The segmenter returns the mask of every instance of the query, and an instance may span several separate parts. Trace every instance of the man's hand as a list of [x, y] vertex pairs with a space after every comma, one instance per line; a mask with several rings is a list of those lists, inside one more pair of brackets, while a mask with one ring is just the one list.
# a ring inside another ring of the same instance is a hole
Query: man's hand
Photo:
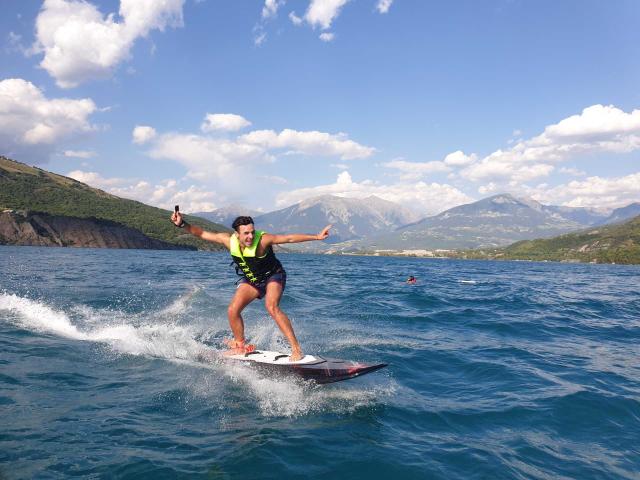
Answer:
[[182, 221], [183, 221], [181, 213], [178, 211], [179, 212], [174, 212], [171, 217], [171, 221], [177, 226], [181, 225]]
[[317, 239], [319, 240], [323, 240], [326, 239], [329, 235], [329, 231], [332, 226], [333, 225], [328, 225], [317, 235]]

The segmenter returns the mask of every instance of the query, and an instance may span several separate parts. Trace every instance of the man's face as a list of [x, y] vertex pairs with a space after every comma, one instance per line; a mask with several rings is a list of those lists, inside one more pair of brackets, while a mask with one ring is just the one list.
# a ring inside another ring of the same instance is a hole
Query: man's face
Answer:
[[254, 238], [255, 231], [253, 223], [246, 225], [240, 225], [238, 228], [238, 235], [239, 241], [242, 246], [247, 247], [251, 246]]

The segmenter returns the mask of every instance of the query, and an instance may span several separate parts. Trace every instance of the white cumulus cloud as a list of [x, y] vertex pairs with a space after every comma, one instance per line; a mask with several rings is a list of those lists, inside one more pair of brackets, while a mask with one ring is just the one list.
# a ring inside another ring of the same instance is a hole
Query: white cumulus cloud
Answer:
[[128, 180], [120, 178], [105, 178], [97, 172], [90, 172], [79, 170], [75, 170], [66, 174], [66, 176], [93, 187], [107, 191], [111, 188], [120, 185], [126, 184]]
[[302, 24], [303, 23], [303, 19], [299, 17], [293, 11], [289, 13], [289, 18], [294, 25], [298, 26]]
[[262, 147], [225, 139], [212, 138], [207, 136], [192, 134], [166, 133], [158, 136], [152, 143], [148, 155], [153, 158], [176, 161], [188, 168], [188, 176], [202, 180], [217, 178], [225, 178], [230, 182], [234, 181], [241, 182], [240, 173], [243, 169], [257, 164], [269, 162], [273, 160]]
[[328, 43], [329, 42], [333, 41], [335, 37], [335, 34], [333, 33], [328, 32], [324, 32], [319, 35], [320, 40], [321, 40]]
[[463, 177], [473, 181], [523, 181], [549, 175], [554, 169], [553, 165], [578, 157], [598, 153], [626, 153], [640, 149], [640, 109], [627, 113], [613, 106], [594, 105], [583, 110], [581, 114], [569, 117], [557, 123], [546, 127], [542, 134], [527, 140], [520, 141], [508, 150], [498, 150], [469, 166], [461, 172]]
[[[404, 180], [416, 180], [430, 174], [451, 172], [453, 168], [466, 166], [474, 162], [477, 158], [475, 154], [467, 155], [463, 152], [459, 150], [447, 155], [443, 161], [415, 162], [410, 162], [400, 159], [396, 159], [383, 164], [384, 167], [399, 170], [401, 173], [400, 178]], [[453, 173], [451, 175], [456, 176]]]
[[208, 113], [206, 116], [204, 121], [201, 126], [201, 130], [204, 132], [221, 131], [236, 131], [251, 125], [251, 122], [239, 115], [233, 114], [212, 114]]
[[132, 135], [132, 139], [133, 143], [138, 144], [144, 144], [154, 138], [157, 134], [156, 130], [152, 127], [148, 126], [136, 126], [133, 130]]
[[378, 0], [376, 7], [379, 13], [384, 14], [388, 13], [389, 10], [393, 2], [393, 0]]
[[463, 151], [458, 150], [447, 155], [444, 160], [444, 164], [451, 166], [463, 166], [468, 165], [474, 162], [477, 158], [476, 154], [466, 155]]
[[309, 5], [304, 17], [308, 24], [315, 28], [319, 27], [324, 30], [329, 29], [332, 23], [339, 15], [342, 8], [349, 0], [312, 0]]
[[254, 43], [254, 45], [258, 46], [258, 47], [262, 45], [266, 42], [267, 36], [267, 34], [260, 28], [259, 28], [255, 30]]
[[213, 211], [216, 207], [216, 194], [203, 187], [194, 185], [183, 186], [175, 180], [165, 180], [155, 183], [135, 179], [115, 178], [106, 178], [98, 173], [75, 170], [66, 175], [74, 179], [117, 196], [139, 201], [146, 204], [173, 211], [174, 204], [179, 204], [181, 211], [187, 212]]
[[[374, 152], [374, 148], [361, 145], [347, 138], [345, 134], [334, 135], [317, 131], [298, 131], [287, 129], [278, 132], [271, 130], [257, 130], [241, 135], [218, 135], [214, 127], [224, 128], [230, 130], [248, 122], [241, 116], [228, 114], [218, 117], [208, 114], [202, 127], [203, 133], [189, 133], [175, 132], [157, 133], [151, 126], [136, 126], [133, 137], [137, 144], [144, 144], [146, 155], [157, 160], [165, 160], [178, 163], [186, 167], [186, 177], [209, 184], [215, 183], [223, 190], [227, 192], [239, 187], [248, 188], [248, 183], [260, 178], [264, 179], [263, 167], [276, 161], [278, 155], [297, 154], [311, 156], [332, 157], [343, 159], [365, 158]], [[269, 181], [273, 184], [284, 184], [287, 180], [280, 177], [270, 176]]]
[[549, 139], [557, 140], [566, 139], [570, 142], [577, 141], [596, 143], [600, 141], [613, 141], [618, 140], [626, 143], [623, 137], [627, 135], [640, 135], [640, 110], [634, 110], [630, 114], [611, 105], [605, 106], [599, 104], [585, 108], [581, 114], [569, 117], [556, 124], [546, 127], [542, 136], [536, 138], [538, 144], [544, 144]]
[[398, 159], [383, 164], [385, 167], [398, 170], [402, 173], [400, 178], [407, 180], [418, 179], [429, 174], [435, 173], [446, 172], [450, 171], [451, 169], [446, 163], [441, 161], [419, 162], [410, 162]]
[[117, 21], [113, 13], [105, 16], [92, 4], [85, 1], [71, 0], [45, 0], [36, 21], [36, 41], [32, 49], [34, 53], [43, 53], [44, 57], [40, 64], [56, 81], [61, 88], [71, 88], [90, 80], [108, 77], [119, 64], [130, 57], [130, 51], [137, 38], [146, 37], [152, 30], [163, 30], [169, 26], [175, 27], [183, 25], [182, 8], [185, 0], [120, 0], [119, 17], [123, 20]]
[[96, 156], [96, 152], [92, 151], [72, 150], [66, 150], [63, 154], [65, 157], [78, 158], [86, 159], [95, 157]]
[[27, 160], [36, 163], [42, 163], [48, 161], [50, 155], [58, 144], [75, 139], [96, 130], [95, 126], [90, 123], [89, 118], [98, 108], [90, 98], [78, 99], [60, 98], [48, 99], [38, 87], [23, 79], [14, 78], [0, 81], [0, 146], [4, 154], [12, 156], [18, 160]]
[[550, 188], [531, 188], [525, 193], [543, 203], [576, 207], [593, 207], [616, 208], [640, 201], [640, 172], [619, 177], [605, 178], [594, 176], [581, 180], [574, 180], [568, 183]]
[[239, 137], [239, 141], [252, 145], [258, 145], [268, 149], [289, 149], [297, 153], [308, 155], [335, 156], [345, 160], [369, 157], [375, 152], [374, 148], [361, 145], [347, 138], [345, 134], [339, 134], [333, 135], [328, 133], [316, 131], [298, 131], [290, 129], [285, 129], [278, 133], [272, 130], [257, 130]]
[[265, 19], [271, 18], [276, 16], [279, 8], [285, 4], [285, 0], [265, 0], [265, 2], [262, 11], [262, 18]]

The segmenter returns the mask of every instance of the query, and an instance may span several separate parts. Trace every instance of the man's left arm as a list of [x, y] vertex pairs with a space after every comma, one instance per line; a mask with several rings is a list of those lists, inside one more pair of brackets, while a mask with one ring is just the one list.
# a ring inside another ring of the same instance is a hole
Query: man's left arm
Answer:
[[321, 232], [315, 235], [305, 234], [285, 234], [281, 235], [263, 234], [262, 241], [265, 247], [274, 244], [297, 243], [320, 240], [326, 239], [329, 235], [329, 230], [332, 225], [327, 225]]

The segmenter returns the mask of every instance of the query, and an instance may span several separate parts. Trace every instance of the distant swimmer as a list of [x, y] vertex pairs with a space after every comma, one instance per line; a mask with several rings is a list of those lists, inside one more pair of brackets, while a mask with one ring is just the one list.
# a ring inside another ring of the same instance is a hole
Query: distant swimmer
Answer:
[[237, 217], [232, 224], [233, 234], [225, 232], [216, 233], [205, 231], [201, 228], [184, 221], [177, 205], [170, 220], [179, 228], [184, 228], [187, 232], [204, 240], [223, 245], [229, 250], [235, 264], [236, 272], [241, 278], [235, 294], [228, 307], [228, 319], [234, 338], [227, 341], [230, 350], [225, 354], [232, 355], [244, 354], [255, 350], [255, 345], [247, 344], [244, 335], [244, 323], [241, 314], [244, 308], [254, 300], [264, 298], [266, 309], [290, 344], [292, 350], [290, 360], [295, 361], [302, 359], [303, 354], [290, 321], [286, 314], [280, 309], [279, 304], [285, 288], [287, 275], [282, 265], [275, 255], [272, 246], [277, 244], [296, 243], [327, 239], [331, 225], [327, 226], [316, 235], [302, 234], [291, 234], [275, 235], [254, 229], [254, 220], [248, 216]]
[[417, 283], [417, 279], [413, 276], [409, 276], [407, 280], [406, 281], [407, 284], [415, 284]]

